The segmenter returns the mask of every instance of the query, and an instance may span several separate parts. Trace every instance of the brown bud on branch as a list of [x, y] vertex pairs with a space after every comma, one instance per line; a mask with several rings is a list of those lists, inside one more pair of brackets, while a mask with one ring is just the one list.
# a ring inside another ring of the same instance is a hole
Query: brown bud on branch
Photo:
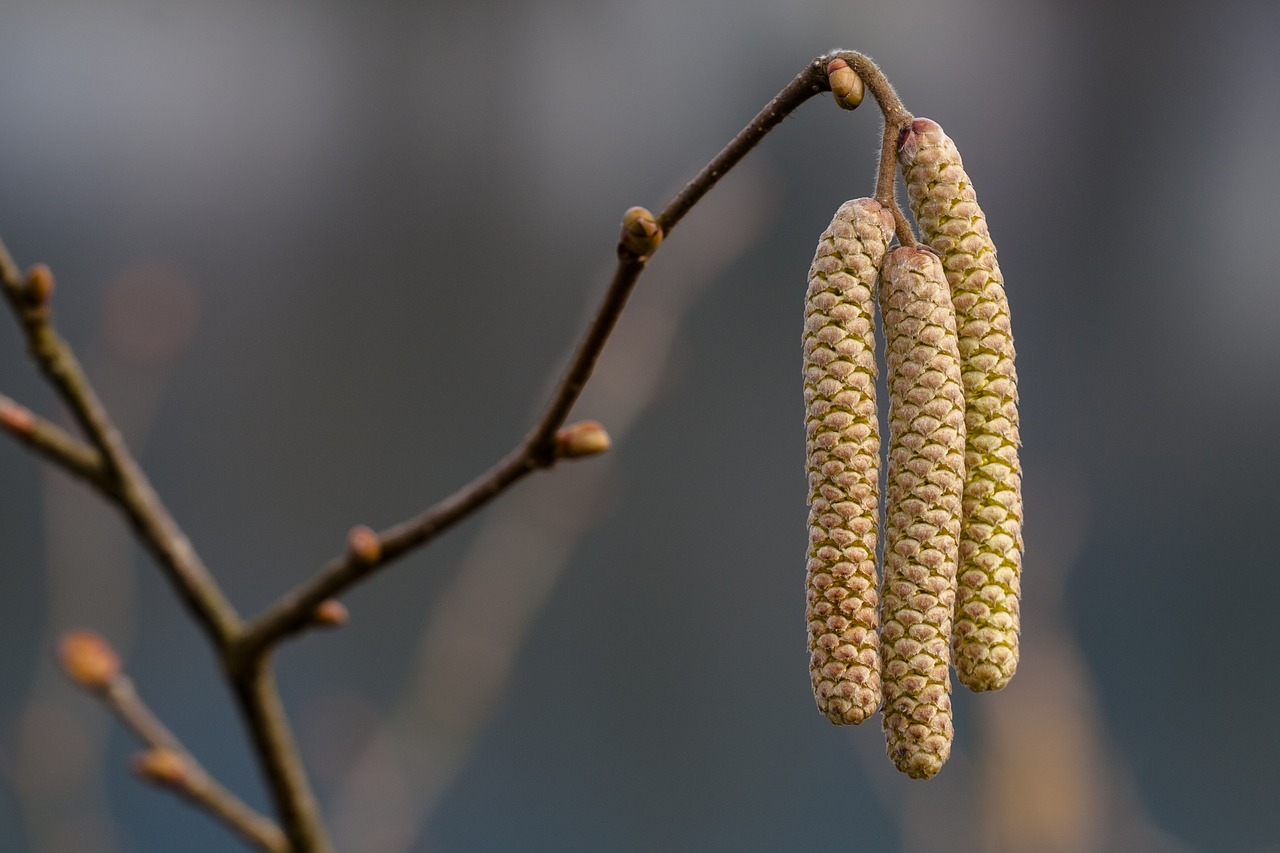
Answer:
[[899, 141], [898, 156], [910, 202], [925, 242], [941, 256], [957, 317], [958, 341], [966, 401], [966, 480], [963, 505], [958, 596], [953, 635], [953, 657], [960, 681], [974, 691], [1001, 689], [1013, 676], [1017, 666], [1020, 619], [1020, 581], [1023, 545], [1018, 396], [1009, 307], [988, 226], [954, 142], [930, 119], [915, 119]]
[[886, 337], [887, 382], [890, 398], [882, 631], [885, 700], [884, 719], [888, 753], [898, 769], [915, 779], [935, 776], [949, 756], [953, 734], [950, 691], [949, 652], [964, 475], [964, 406], [954, 312], [941, 264], [930, 251], [917, 247], [899, 247], [887, 254], [882, 267], [880, 301]]
[[593, 419], [568, 425], [557, 431], [555, 438], [555, 449], [557, 458], [577, 458], [599, 454], [611, 449], [611, 439], [602, 425]]
[[336, 599], [326, 599], [317, 606], [313, 612], [312, 624], [319, 628], [334, 628], [344, 626], [349, 620], [349, 612], [346, 606], [340, 601]]
[[64, 635], [59, 643], [58, 656], [63, 671], [72, 682], [85, 689], [98, 692], [106, 690], [121, 673], [121, 663], [113, 648], [97, 633], [86, 630], [75, 630]]
[[846, 110], [852, 110], [858, 107], [864, 98], [865, 90], [864, 81], [843, 58], [835, 58], [829, 62], [826, 69], [828, 77], [828, 82], [836, 104]]
[[809, 539], [806, 598], [812, 687], [820, 711], [834, 723], [860, 723], [875, 713], [882, 699], [877, 614], [878, 599], [876, 565], [879, 457], [880, 446], [875, 393], [874, 292], [876, 272], [894, 232], [894, 216], [876, 200], [865, 198], [844, 203], [820, 239], [809, 274], [803, 343], [809, 495]]
[[34, 264], [27, 272], [24, 284], [24, 294], [28, 302], [34, 306], [44, 307], [48, 305], [55, 286], [55, 280], [51, 270], [46, 264]]
[[647, 208], [636, 206], [628, 209], [624, 214], [620, 237], [620, 246], [627, 252], [639, 258], [648, 257], [654, 253], [663, 240], [663, 231], [653, 214]]
[[130, 762], [131, 768], [136, 775], [145, 780], [159, 786], [181, 791], [187, 790], [191, 784], [191, 770], [185, 757], [174, 749], [163, 747], [155, 747], [134, 755]]
[[350, 554], [356, 561], [368, 565], [376, 564], [381, 558], [382, 550], [382, 543], [377, 533], [365, 525], [357, 525], [350, 530], [347, 539], [347, 547]]

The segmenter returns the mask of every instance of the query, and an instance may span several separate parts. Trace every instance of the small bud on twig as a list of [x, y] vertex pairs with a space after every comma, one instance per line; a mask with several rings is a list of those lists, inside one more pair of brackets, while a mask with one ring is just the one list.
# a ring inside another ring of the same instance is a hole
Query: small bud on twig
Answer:
[[325, 628], [339, 627], [346, 624], [349, 619], [349, 611], [343, 603], [336, 599], [325, 599], [313, 610], [312, 622], [316, 627]]
[[350, 555], [360, 562], [369, 565], [375, 564], [380, 560], [382, 551], [382, 544], [376, 532], [364, 525], [358, 525], [350, 530], [347, 539], [347, 544]]
[[643, 207], [636, 206], [628, 209], [624, 214], [619, 244], [627, 251], [638, 257], [647, 257], [657, 249], [663, 238], [663, 232], [656, 219], [650, 211]]
[[30, 304], [42, 307], [48, 304], [55, 286], [55, 280], [51, 270], [46, 264], [34, 264], [27, 272], [25, 284], [25, 295]]
[[64, 635], [59, 645], [58, 656], [64, 672], [74, 683], [85, 689], [95, 691], [105, 690], [120, 673], [121, 666], [119, 658], [111, 647], [100, 635], [88, 630], [76, 630]]
[[555, 438], [557, 458], [577, 458], [594, 455], [607, 451], [611, 446], [611, 439], [601, 424], [597, 421], [589, 420], [575, 423], [562, 428], [557, 433]]
[[134, 755], [130, 761], [131, 770], [140, 778], [159, 786], [179, 790], [189, 789], [191, 785], [190, 768], [185, 758], [178, 751], [165, 747], [156, 747]]
[[859, 106], [863, 99], [865, 91], [864, 83], [860, 76], [850, 67], [844, 59], [836, 58], [827, 65], [828, 82], [837, 105], [847, 110], [852, 110]]
[[11, 432], [20, 435], [26, 435], [31, 432], [35, 424], [35, 418], [31, 411], [20, 405], [8, 400], [2, 400], [0, 404], [0, 425]]

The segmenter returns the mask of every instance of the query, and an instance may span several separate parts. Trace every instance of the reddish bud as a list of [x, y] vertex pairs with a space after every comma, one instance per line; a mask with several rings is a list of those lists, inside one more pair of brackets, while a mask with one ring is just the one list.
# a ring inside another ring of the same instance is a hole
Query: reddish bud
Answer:
[[14, 433], [23, 435], [28, 434], [32, 431], [35, 422], [34, 415], [26, 408], [9, 400], [0, 400], [0, 425]]
[[827, 65], [827, 72], [829, 85], [836, 103], [841, 107], [847, 110], [852, 110], [859, 106], [863, 99], [865, 91], [864, 81], [844, 59], [836, 58]]
[[314, 609], [312, 616], [312, 622], [315, 626], [323, 628], [339, 627], [345, 624], [349, 619], [349, 611], [343, 603], [336, 599], [325, 599]]
[[91, 631], [77, 630], [65, 634], [60, 641], [58, 656], [64, 672], [74, 683], [83, 688], [96, 691], [106, 689], [114, 679], [118, 677], [121, 669], [120, 660], [109, 644], [99, 635]]
[[624, 214], [620, 236], [620, 244], [625, 250], [638, 257], [647, 257], [657, 249], [663, 238], [662, 230], [653, 214], [645, 208], [636, 206], [628, 209]]
[[560, 458], [575, 458], [594, 455], [607, 451], [611, 446], [610, 437], [598, 421], [582, 421], [567, 426], [559, 430], [556, 435], [556, 455]]
[[380, 560], [382, 552], [382, 544], [376, 532], [364, 525], [358, 525], [350, 530], [347, 540], [348, 549], [352, 557], [364, 564], [372, 565]]
[[132, 757], [130, 764], [132, 771], [142, 779], [159, 786], [177, 789], [188, 789], [191, 783], [189, 764], [183, 755], [173, 749], [164, 747], [154, 747]]
[[35, 264], [26, 272], [25, 291], [27, 299], [34, 305], [46, 305], [51, 297], [55, 284], [55, 280], [51, 270], [46, 264]]

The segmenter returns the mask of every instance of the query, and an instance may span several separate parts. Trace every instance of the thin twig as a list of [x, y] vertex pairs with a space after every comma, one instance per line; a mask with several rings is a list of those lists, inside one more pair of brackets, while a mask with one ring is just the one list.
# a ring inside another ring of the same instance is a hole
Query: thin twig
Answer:
[[0, 394], [0, 427], [40, 455], [114, 499], [116, 495], [114, 483], [106, 474], [100, 453], [50, 421], [35, 414], [5, 395]]
[[214, 779], [138, 696], [131, 679], [122, 673], [110, 680], [102, 691], [95, 691], [137, 738], [150, 748], [168, 750], [180, 756], [182, 766], [181, 783], [165, 785], [224, 823], [256, 847], [271, 853], [282, 853], [290, 849], [285, 835], [275, 823], [252, 809]]
[[[335, 597], [397, 558], [422, 545], [473, 512], [531, 472], [554, 464], [554, 437], [580, 395], [648, 259], [632, 254], [619, 244], [619, 264], [604, 299], [537, 424], [524, 441], [488, 471], [420, 515], [379, 533], [382, 546], [380, 558], [368, 562], [349, 552], [331, 561], [318, 575], [289, 593], [246, 627], [239, 652], [252, 658], [307, 625], [316, 607], [326, 599]], [[827, 89], [824, 56], [807, 65], [666, 207], [656, 219], [666, 235], [686, 213], [774, 127], [812, 96]]]
[[0, 275], [6, 297], [25, 334], [32, 357], [101, 456], [105, 476], [115, 485], [108, 497], [123, 510], [142, 541], [155, 556], [186, 605], [220, 650], [228, 645], [239, 630], [241, 620], [151, 486], [102, 405], [70, 347], [60, 338], [53, 326], [47, 301], [34, 302], [29, 298], [21, 276], [6, 247], [0, 241]]

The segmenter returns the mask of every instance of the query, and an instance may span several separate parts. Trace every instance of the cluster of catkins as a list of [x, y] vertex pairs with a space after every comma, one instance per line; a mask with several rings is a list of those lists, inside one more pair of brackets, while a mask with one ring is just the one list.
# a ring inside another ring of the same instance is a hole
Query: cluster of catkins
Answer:
[[[975, 691], [999, 690], [1013, 677], [1018, 656], [1022, 516], [1016, 378], [1007, 299], [988, 227], [954, 143], [936, 122], [916, 118], [899, 138], [897, 157], [923, 245], [890, 247], [896, 228], [891, 210], [870, 197], [846, 202], [821, 237], [809, 275], [804, 330], [804, 384], [810, 493], [807, 612], [812, 684], [819, 710], [834, 723], [861, 723], [882, 707], [888, 754], [898, 769], [914, 778], [932, 778], [948, 758], [953, 737], [950, 666], [963, 684]], [[889, 404], [882, 579], [878, 578], [880, 439], [877, 418], [874, 312], [877, 296], [884, 330]]]

